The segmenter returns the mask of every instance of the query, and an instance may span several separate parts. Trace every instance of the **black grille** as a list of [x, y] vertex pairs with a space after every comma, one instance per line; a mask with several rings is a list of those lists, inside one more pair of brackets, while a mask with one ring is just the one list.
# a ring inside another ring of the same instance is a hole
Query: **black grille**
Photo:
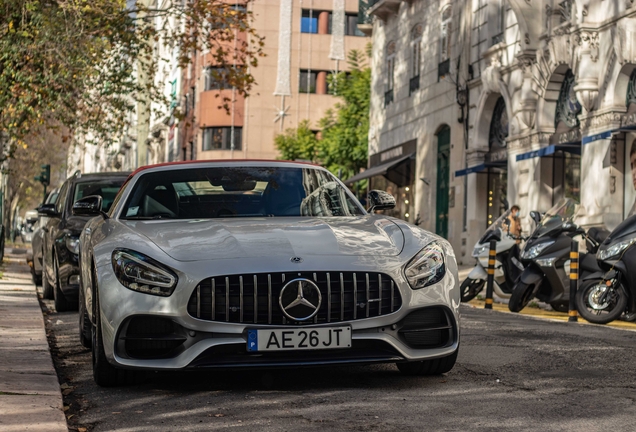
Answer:
[[454, 339], [454, 335], [453, 320], [449, 317], [449, 312], [442, 308], [438, 307], [427, 307], [413, 312], [406, 317], [402, 322], [399, 332], [404, 341], [412, 348], [426, 349], [442, 347], [450, 345]]
[[170, 357], [186, 340], [185, 336], [181, 335], [181, 328], [177, 324], [170, 320], [165, 318], [139, 316], [131, 318], [123, 338], [125, 351], [128, 357], [142, 359]]
[[[271, 324], [275, 325], [290, 324], [308, 324], [347, 321], [385, 315], [397, 311], [401, 306], [401, 298], [398, 287], [390, 277], [381, 273], [343, 272], [292, 272], [288, 273], [255, 274], [223, 276], [206, 279], [200, 283], [191, 295], [188, 305], [188, 312], [191, 316], [204, 320], [237, 323]], [[279, 305], [279, 295], [286, 282], [300, 278], [309, 279], [317, 285], [321, 293], [322, 301], [316, 317], [304, 322], [296, 322], [286, 318], [283, 314]]]

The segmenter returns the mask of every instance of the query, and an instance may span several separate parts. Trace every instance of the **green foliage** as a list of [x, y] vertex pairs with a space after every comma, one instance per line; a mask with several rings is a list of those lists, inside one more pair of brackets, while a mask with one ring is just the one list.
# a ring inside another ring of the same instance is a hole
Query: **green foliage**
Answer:
[[163, 84], [147, 78], [155, 76], [158, 67], [157, 44], [162, 44], [179, 53], [179, 64], [183, 67], [193, 60], [192, 53], [209, 50], [212, 61], [219, 65], [232, 65], [227, 82], [243, 95], [248, 94], [254, 82], [248, 68], [256, 66], [258, 57], [262, 55], [263, 41], [250, 26], [251, 14], [223, 0], [168, 0], [158, 3], [162, 6], [149, 6], [157, 2], [145, 0], [0, 0], [0, 138], [5, 144], [5, 156], [12, 154], [26, 136], [40, 125], [53, 123], [62, 125], [72, 135], [82, 135], [87, 140], [106, 145], [117, 141], [130, 122], [139, 102], [168, 108], [169, 104], [163, 94]]
[[275, 146], [280, 153], [279, 159], [286, 160], [304, 160], [313, 162], [317, 162], [318, 148], [319, 142], [314, 133], [310, 128], [310, 124], [308, 120], [303, 120], [296, 129], [291, 128], [286, 130], [284, 134], [280, 134], [275, 137]]
[[334, 89], [334, 95], [342, 99], [319, 121], [322, 138], [317, 141], [309, 127], [309, 121], [302, 121], [297, 129], [289, 129], [282, 135], [278, 135], [275, 139], [276, 146], [284, 160], [305, 159], [320, 163], [336, 174], [340, 172], [343, 179], [350, 177], [367, 167], [371, 71], [367, 63], [368, 56], [357, 50], [351, 50], [348, 56], [350, 70], [330, 77], [330, 88]]

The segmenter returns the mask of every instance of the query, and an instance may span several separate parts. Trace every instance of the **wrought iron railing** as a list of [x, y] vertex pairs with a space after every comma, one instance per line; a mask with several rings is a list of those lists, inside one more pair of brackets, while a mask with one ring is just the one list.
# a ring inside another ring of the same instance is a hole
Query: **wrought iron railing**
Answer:
[[385, 92], [385, 98], [384, 103], [385, 107], [392, 103], [393, 101], [393, 89], [391, 89]]
[[418, 75], [411, 78], [410, 77], [409, 86], [409, 96], [417, 91], [420, 87], [420, 75]]

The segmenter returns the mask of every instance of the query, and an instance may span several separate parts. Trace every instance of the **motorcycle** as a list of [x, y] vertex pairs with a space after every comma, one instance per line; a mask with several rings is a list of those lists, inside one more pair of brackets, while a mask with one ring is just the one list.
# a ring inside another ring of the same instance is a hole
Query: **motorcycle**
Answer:
[[496, 258], [493, 291], [499, 298], [510, 298], [514, 282], [519, 275], [523, 271], [523, 267], [519, 260], [519, 249], [517, 241], [521, 239], [509, 234], [509, 216], [512, 211], [508, 210], [489, 226], [484, 234], [475, 246], [472, 255], [476, 260], [476, 264], [467, 277], [462, 283], [460, 289], [462, 302], [468, 302], [478, 295], [483, 289], [486, 283], [489, 252], [489, 244], [491, 240], [497, 240], [496, 253]]
[[636, 242], [636, 215], [630, 217], [617, 226], [601, 244], [597, 253], [598, 264], [603, 273], [599, 273], [600, 278], [595, 277], [584, 278], [576, 296], [576, 305], [580, 315], [589, 322], [601, 324], [605, 324], [617, 319], [624, 313], [623, 319], [627, 321], [636, 321], [636, 269], [632, 266], [636, 259], [636, 248], [632, 247]]
[[554, 310], [562, 312], [567, 312], [569, 308], [570, 264], [570, 254], [572, 239], [579, 235], [583, 236], [587, 249], [587, 253], [579, 253], [579, 278], [584, 279], [596, 274], [596, 280], [600, 279], [600, 268], [597, 263], [594, 255], [599, 246], [599, 239], [588, 235], [584, 229], [572, 222], [579, 211], [580, 205], [571, 199], [562, 199], [545, 214], [529, 238], [520, 254], [520, 258], [525, 267], [514, 287], [508, 303], [509, 310], [513, 312], [519, 312], [535, 297], [540, 300], [551, 305]]

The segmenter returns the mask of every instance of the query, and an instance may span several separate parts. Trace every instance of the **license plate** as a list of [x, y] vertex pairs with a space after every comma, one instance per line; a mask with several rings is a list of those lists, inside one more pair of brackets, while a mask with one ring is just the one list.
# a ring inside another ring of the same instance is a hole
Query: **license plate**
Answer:
[[247, 334], [248, 338], [247, 345], [247, 350], [251, 352], [261, 351], [312, 350], [347, 348], [351, 348], [351, 327], [322, 327], [324, 328], [300, 329], [248, 329]]

